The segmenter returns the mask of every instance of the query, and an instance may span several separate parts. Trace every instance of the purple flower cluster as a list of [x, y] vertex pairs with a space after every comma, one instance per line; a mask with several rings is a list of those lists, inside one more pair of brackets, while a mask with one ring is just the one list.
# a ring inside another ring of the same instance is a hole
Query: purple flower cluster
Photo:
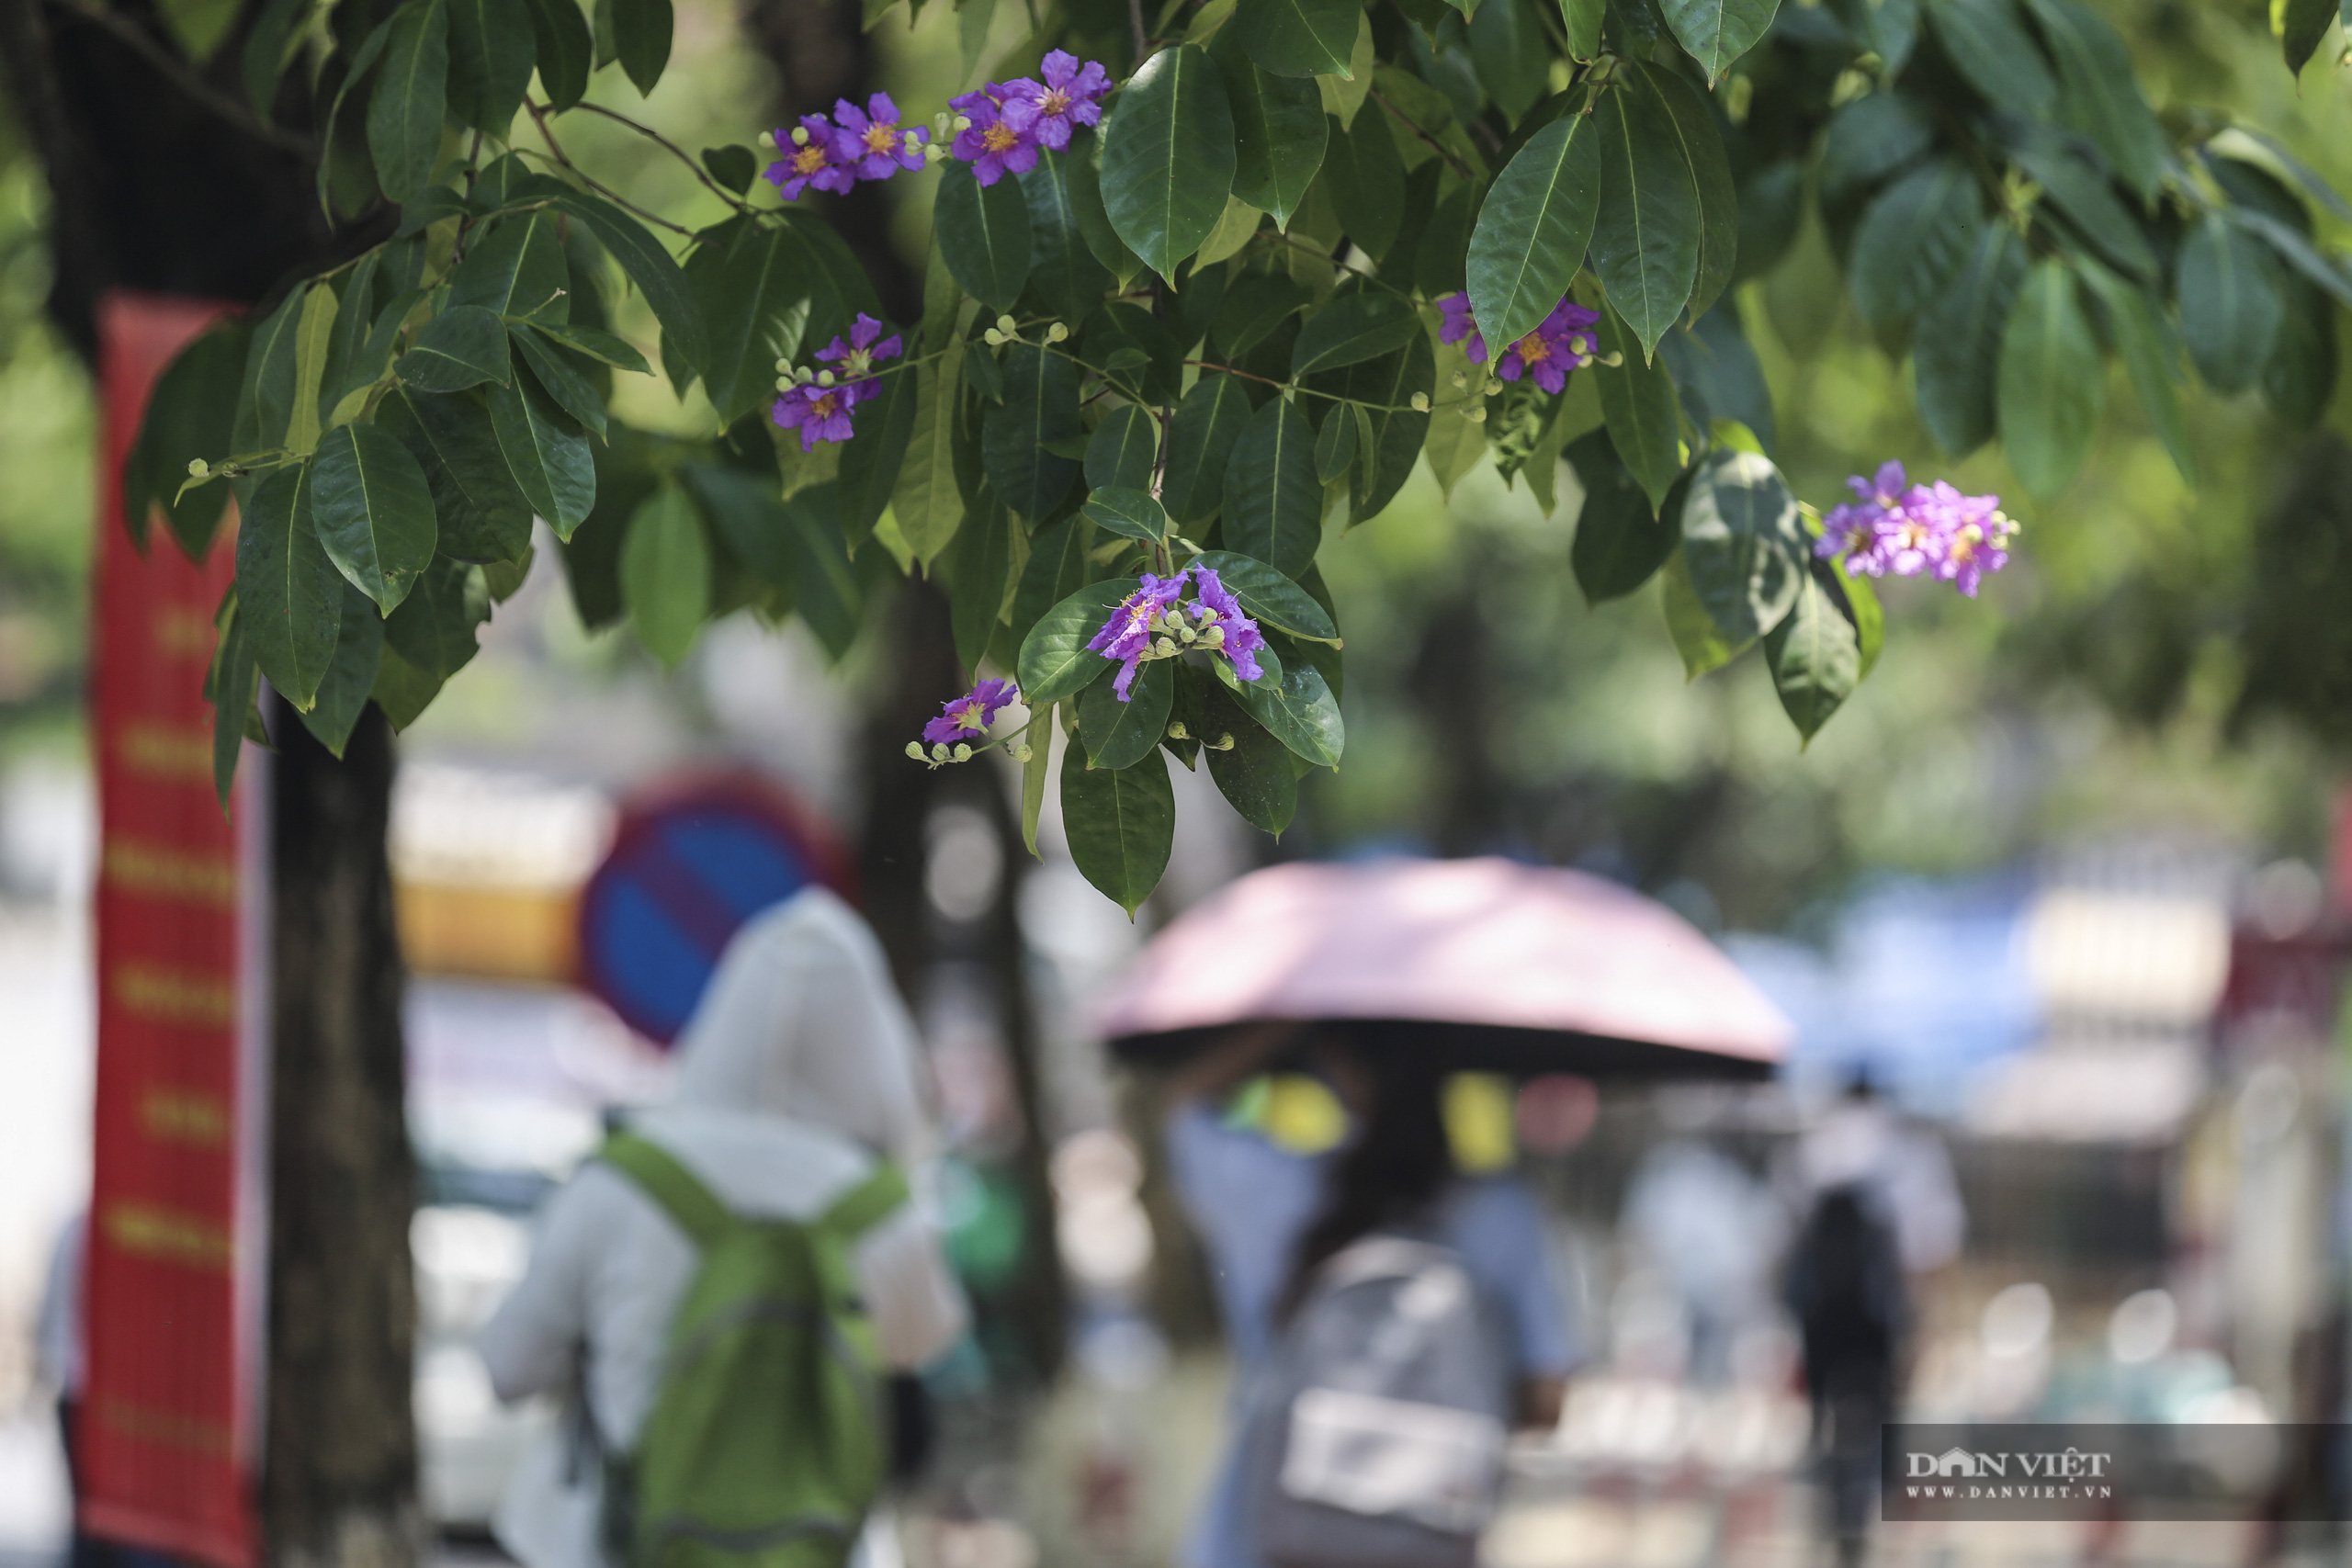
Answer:
[[877, 342], [883, 323], [861, 312], [855, 317], [847, 342], [838, 335], [815, 357], [839, 368], [784, 383], [771, 413], [778, 427], [799, 430], [803, 452], [810, 451], [819, 441], [843, 442], [854, 435], [851, 414], [857, 405], [879, 392], [874, 367], [880, 361], [897, 357], [902, 351], [901, 336], [895, 333]]
[[[1564, 297], [1534, 331], [1510, 345], [1496, 367], [1496, 373], [1502, 380], [1515, 382], [1531, 374], [1541, 389], [1556, 394], [1564, 389], [1567, 372], [1590, 363], [1597, 354], [1598, 314]], [[1474, 320], [1466, 293], [1455, 292], [1437, 300], [1443, 317], [1441, 340], [1449, 344], [1468, 339], [1466, 355], [1473, 363], [1485, 364], [1488, 358], [1488, 348]]]
[[837, 100], [832, 117], [804, 115], [796, 130], [775, 133], [781, 158], [765, 172], [786, 200], [796, 200], [807, 187], [842, 194], [860, 180], [885, 180], [902, 169], [916, 170], [922, 168], [931, 133], [924, 128], [901, 129], [899, 109], [887, 93], [873, 94], [864, 110], [845, 99]]
[[1007, 173], [1021, 174], [1035, 166], [1040, 150], [1066, 151], [1074, 128], [1096, 126], [1102, 116], [1101, 102], [1114, 85], [1105, 68], [1097, 62], [1082, 62], [1065, 50], [1048, 51], [1040, 65], [1044, 82], [1029, 78], [985, 85], [981, 89], [949, 100], [958, 120], [951, 155], [972, 165], [979, 185], [990, 186]]
[[1902, 463], [1891, 460], [1881, 467], [1872, 479], [1854, 475], [1848, 483], [1857, 499], [1834, 508], [1825, 519], [1825, 533], [1815, 547], [1819, 557], [1840, 559], [1849, 575], [1929, 576], [1953, 584], [1963, 596], [1975, 597], [1984, 574], [2000, 570], [2008, 560], [2007, 546], [2018, 525], [2000, 512], [1997, 495], [1968, 496], [1942, 479], [1928, 485], [1910, 484]]
[[923, 741], [934, 744], [950, 744], [982, 738], [1001, 709], [1022, 699], [1016, 683], [1009, 680], [983, 679], [967, 694], [944, 704], [942, 716], [928, 722], [922, 731]]
[[[1145, 573], [1138, 590], [1125, 598], [1086, 646], [1091, 650], [1122, 664], [1114, 684], [1120, 702], [1131, 701], [1130, 687], [1141, 662], [1196, 649], [1224, 655], [1238, 680], [1256, 681], [1264, 673], [1254, 654], [1266, 644], [1262, 634], [1214, 570], [1195, 563], [1165, 579]], [[1182, 602], [1189, 582], [1195, 595], [1189, 611]]]

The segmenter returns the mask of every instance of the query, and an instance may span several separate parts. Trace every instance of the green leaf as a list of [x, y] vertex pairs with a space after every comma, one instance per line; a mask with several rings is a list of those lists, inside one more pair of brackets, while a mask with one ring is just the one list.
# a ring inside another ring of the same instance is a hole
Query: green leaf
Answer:
[[1644, 62], [1639, 70], [1668, 108], [1698, 195], [1702, 227], [1699, 265], [1687, 311], [1693, 320], [1705, 314], [1730, 285], [1737, 267], [1739, 239], [1739, 205], [1715, 114], [1707, 98], [1681, 76], [1663, 67]]
[[1223, 75], [1235, 128], [1236, 166], [1230, 195], [1273, 216], [1278, 226], [1286, 229], [1320, 169], [1328, 147], [1329, 127], [1316, 82], [1264, 71], [1245, 53], [1232, 27], [1220, 28], [1208, 51]]
[[431, 492], [423, 471], [395, 434], [374, 424], [347, 424], [325, 433], [310, 470], [310, 507], [321, 543], [339, 571], [388, 614], [400, 604], [435, 553], [437, 533]]
[[556, 212], [541, 209], [508, 215], [476, 231], [464, 258], [450, 277], [449, 307], [478, 307], [496, 316], [531, 318], [546, 324], [566, 320], [570, 277]]
[[1216, 352], [1229, 360], [1239, 360], [1285, 321], [1312, 302], [1312, 295], [1299, 283], [1282, 274], [1254, 274], [1236, 281], [1222, 297], [1210, 328], [1210, 341]]
[[1116, 95], [1101, 145], [1101, 190], [1111, 225], [1126, 248], [1171, 282], [1177, 267], [1217, 225], [1232, 186], [1236, 164], [1234, 120], [1221, 74], [1204, 49], [1182, 43], [1154, 54]]
[[2014, 150], [2013, 162], [2041, 186], [2045, 197], [2110, 262], [2141, 282], [2154, 282], [2160, 273], [2156, 258], [2142, 228], [2100, 175], [2052, 142]]
[[[2106, 336], [2124, 361], [2138, 397], [2183, 479], [2193, 486], [2197, 482], [2194, 452], [2175, 388], [2177, 372], [2175, 345], [2155, 299], [2086, 257], [2078, 263], [2079, 273], [2100, 304], [2106, 325]], [[2332, 348], [2332, 328], [2324, 328], [2319, 336]], [[2281, 334], [2281, 346], [2291, 334]]]
[[[1292, 752], [1245, 714], [1227, 691], [1209, 681], [1192, 682], [1201, 734], [1211, 778], [1242, 819], [1277, 837], [1288, 827], [1296, 810], [1297, 779]], [[1214, 744], [1229, 734], [1233, 745], [1220, 749]]]
[[1156, 464], [1159, 430], [1150, 414], [1141, 407], [1129, 405], [1112, 411], [1090, 437], [1084, 460], [1084, 477], [1090, 489], [1114, 487], [1131, 490], [1148, 490]]
[[840, 296], [823, 269], [812, 266], [797, 231], [740, 219], [704, 237], [684, 272], [711, 337], [707, 356], [698, 365], [707, 392], [721, 421], [731, 423], [775, 396], [775, 360], [795, 357], [810, 341], [821, 346], [847, 321]]
[[950, 543], [962, 520], [963, 504], [954, 472], [955, 407], [961, 389], [960, 368], [966, 351], [961, 338], [953, 338], [940, 356], [918, 366], [915, 406], [905, 457], [892, 491], [892, 508], [900, 534], [918, 559], [927, 567]]
[[[298, 331], [307, 294], [298, 288], [251, 333], [231, 444], [236, 451], [254, 451], [285, 446], [296, 400]], [[185, 458], [169, 482], [175, 489], [185, 474]]]
[[1955, 160], [1939, 159], [1908, 174], [1877, 197], [1864, 214], [1853, 242], [1848, 276], [1864, 321], [1882, 334], [1899, 334], [1933, 298], [1968, 254], [1984, 224], [1982, 202], [1974, 176]]
[[447, 31], [449, 51], [448, 107], [451, 118], [503, 141], [526, 93], [533, 72], [536, 42], [532, 19], [524, 0], [448, 0]]
[[1358, 424], [1351, 416], [1327, 418], [1316, 439], [1315, 468], [1317, 479], [1328, 485], [1344, 478], [1356, 462], [1359, 442]]
[[2002, 335], [2027, 267], [2026, 247], [2011, 227], [1996, 223], [1983, 228], [1970, 254], [1923, 313], [1913, 343], [1917, 398], [1923, 423], [1942, 449], [1955, 458], [1968, 455], [1992, 437], [1996, 427], [1996, 392]]
[[2283, 58], [2290, 73], [2299, 75], [2321, 43], [2330, 25], [2336, 21], [2339, 8], [2338, 0], [2284, 0], [2279, 13]]
[[224, 323], [197, 337], [164, 369], [149, 399], [141, 428], [122, 469], [122, 509], [132, 539], [143, 551], [153, 513], [160, 505], [177, 541], [191, 560], [201, 561], [225, 512], [231, 488], [222, 483], [183, 490], [189, 459], [224, 457], [232, 449], [248, 348], [248, 330], [240, 323]]
[[1987, 102], [2041, 120], [2052, 118], [2057, 107], [2057, 83], [2051, 67], [2016, 12], [2015, 0], [1929, 0], [1928, 17], [1945, 51], [1962, 76]]
[[632, 513], [620, 550], [620, 584], [623, 602], [640, 642], [667, 669], [677, 669], [691, 649], [711, 608], [711, 554], [702, 521], [686, 491], [675, 483], [665, 483]]
[[602, 441], [607, 434], [607, 416], [603, 392], [571, 358], [567, 350], [526, 322], [516, 322], [509, 329], [514, 346], [519, 349], [532, 375], [560, 408]]
[[1846, 604], [1841, 577], [1830, 561], [1809, 561], [1790, 612], [1765, 639], [1766, 656], [1781, 705], [1804, 739], [1808, 742], [1860, 682], [1862, 663], [1860, 631]]
[[1468, 45], [1478, 80], [1507, 121], [1516, 127], [1550, 91], [1553, 49], [1535, 7], [1550, 0], [1492, 0], [1479, 5], [1467, 24]]
[[1687, 681], [1693, 681], [1733, 660], [1749, 645], [1748, 641], [1736, 644], [1724, 637], [1699, 599], [1685, 558], [1679, 549], [1669, 555], [1660, 572], [1662, 610], [1671, 637], [1685, 668]]
[[1881, 184], [1928, 152], [1937, 144], [1938, 131], [1930, 111], [1915, 96], [1900, 91], [1881, 91], [1852, 100], [1833, 114], [1825, 134], [1819, 171], [1819, 194], [1824, 206], [1838, 209], [1860, 199], [1868, 187]]
[[212, 765], [217, 795], [224, 813], [228, 812], [236, 767], [243, 750], [247, 716], [253, 710], [257, 694], [258, 671], [236, 611], [232, 592], [225, 609], [205, 693], [213, 705]]
[[1065, 831], [1074, 863], [1088, 881], [1132, 916], [1157, 885], [1165, 869], [1172, 843], [1174, 826], [1174, 797], [1164, 761], [1155, 750], [1132, 767], [1117, 771], [1087, 768], [1066, 755], [1060, 773], [1060, 797]]
[[2263, 239], [2281, 259], [2334, 297], [2341, 304], [2352, 309], [2352, 279], [2317, 250], [2307, 237], [2270, 214], [2244, 207], [2233, 207], [2223, 214], [2231, 223]]
[[1666, 19], [1678, 40], [1704, 71], [1711, 84], [1720, 79], [1732, 63], [1754, 46], [1770, 26], [1778, 7], [1778, 0], [1661, 0]]
[[2081, 468], [2096, 434], [2103, 403], [2104, 379], [2100, 349], [2079, 299], [2072, 272], [2062, 260], [2037, 263], [2021, 286], [2004, 333], [1997, 384], [1999, 430], [2009, 462], [2030, 491], [2046, 498], [2063, 490]]
[[414, 589], [382, 624], [384, 648], [442, 683], [469, 662], [479, 650], [478, 627], [491, 617], [492, 607], [482, 570], [442, 558], [419, 576]]
[[1577, 518], [1570, 557], [1577, 582], [1589, 604], [1596, 604], [1634, 592], [1649, 580], [1672, 552], [1679, 538], [1676, 509], [1656, 509], [1615, 452], [1606, 431], [1592, 431], [1569, 444], [1565, 451], [1585, 493]]
[[641, 354], [625, 340], [595, 329], [539, 319], [531, 322], [535, 330], [591, 358], [620, 369], [650, 375], [652, 371]]
[[1089, 584], [1057, 602], [1040, 617], [1024, 640], [1017, 659], [1017, 681], [1032, 709], [1076, 695], [1114, 667], [1114, 662], [1088, 649], [1087, 645], [1128, 596], [1141, 590], [1137, 578], [1120, 578]]
[[2056, 62], [2063, 88], [2063, 106], [2067, 122], [2088, 135], [2120, 173], [2125, 184], [2145, 202], [2153, 200], [2169, 155], [2167, 140], [2140, 91], [2127, 48], [2107, 22], [2074, 0], [2027, 0]]
[[2265, 396], [2282, 419], [2301, 430], [2314, 426], [2324, 412], [2334, 394], [2337, 374], [2337, 356], [2333, 310], [2324, 293], [2300, 276], [2286, 279], [2287, 321], [2261, 381]]
[[1092, 131], [1074, 132], [1064, 168], [1073, 213], [1091, 253], [1125, 288], [1143, 271], [1143, 264], [1121, 240], [1112, 225], [1101, 194], [1100, 142]]
[[429, 185], [440, 147], [448, 60], [446, 15], [442, 0], [408, 0], [392, 17], [384, 47], [381, 70], [368, 100], [366, 138], [383, 193], [394, 202], [409, 201]]
[[1192, 525], [1206, 520], [1223, 505], [1227, 468], [1235, 446], [1251, 418], [1251, 406], [1245, 387], [1238, 378], [1217, 373], [1204, 373], [1180, 403], [1170, 423], [1160, 499], [1177, 525]]
[[1588, 62], [1597, 58], [1602, 47], [1602, 30], [1606, 6], [1605, 0], [1560, 0], [1568, 52], [1577, 62]]
[[1355, 40], [1350, 55], [1350, 76], [1326, 75], [1315, 78], [1321, 110], [1339, 120], [1342, 127], [1351, 130], [1372, 87], [1377, 65], [1377, 45], [1368, 12], [1359, 16]]
[[320, 542], [311, 516], [307, 465], [278, 469], [259, 486], [238, 530], [236, 572], [240, 615], [254, 658], [277, 689], [299, 710], [310, 707], [335, 648], [345, 584]]
[[378, 410], [377, 423], [399, 439], [426, 475], [437, 520], [437, 550], [469, 564], [517, 559], [530, 545], [532, 509], [516, 486], [492, 432], [485, 406], [477, 396], [431, 394], [396, 387]]
[[665, 355], [673, 352], [698, 370], [704, 367], [707, 349], [701, 312], [678, 265], [641, 224], [606, 201], [585, 193], [572, 192], [553, 199], [556, 206], [583, 222], [639, 291], [662, 329]]
[[1023, 764], [1022, 826], [1024, 846], [1032, 856], [1043, 860], [1036, 840], [1046, 784], [1051, 769], [1051, 752], [1057, 727], [1050, 705], [1035, 709], [1027, 728], [1025, 739], [1030, 750], [1028, 760]]
[[583, 97], [592, 68], [593, 39], [590, 28], [575, 0], [526, 0], [537, 43], [537, 60], [540, 83], [554, 110], [560, 111], [573, 107]]
[[740, 197], [747, 193], [760, 172], [760, 156], [746, 145], [731, 144], [720, 147], [705, 148], [698, 158], [704, 168], [721, 187]]
[[641, 94], [650, 95], [664, 71], [672, 51], [673, 23], [672, 0], [609, 0], [613, 38], [616, 56], [624, 71]]
[[1476, 220], [1482, 209], [1485, 188], [1483, 181], [1475, 180], [1456, 186], [1438, 200], [1427, 229], [1415, 246], [1413, 277], [1426, 299], [1467, 288], [1467, 259]]
[[1098, 306], [1083, 323], [1077, 346], [1084, 361], [1104, 369], [1107, 378], [1131, 400], [1151, 405], [1164, 405], [1178, 400], [1182, 377], [1184, 352], [1172, 329], [1141, 306], [1128, 301], [1113, 301]]
[[1085, 556], [1095, 540], [1090, 523], [1075, 514], [1038, 530], [1030, 542], [1030, 549], [1013, 596], [1011, 626], [1016, 638], [1023, 641], [1048, 610], [1084, 585], [1092, 573]]
[[[1696, 180], [1682, 153], [1671, 113], [1655, 89], [1638, 77], [1598, 93], [1593, 114], [1600, 138], [1600, 202], [1591, 231], [1590, 262], [1616, 311], [1633, 330], [1645, 359], [1690, 299], [1697, 274], [1702, 227]], [[1498, 333], [1488, 340], [1499, 344], [1513, 340]]]
[[[1086, 751], [1085, 766], [1099, 770], [1117, 770], [1134, 766], [1155, 749], [1168, 730], [1176, 683], [1176, 660], [1163, 660], [1141, 663], [1125, 701], [1116, 694], [1114, 681], [1097, 681], [1078, 696], [1079, 738]], [[1075, 759], [1065, 759], [1065, 769], [1075, 765]]]
[[413, 347], [395, 363], [395, 372], [404, 384], [426, 392], [455, 392], [489, 382], [507, 385], [513, 378], [506, 327], [498, 317], [479, 307], [455, 306], [432, 318], [417, 334]]
[[1158, 546], [1164, 545], [1169, 529], [1169, 517], [1159, 502], [1144, 490], [1114, 486], [1095, 488], [1080, 510], [1082, 515], [1108, 533]]
[[595, 478], [593, 456], [587, 438], [528, 374], [517, 377], [512, 387], [492, 385], [487, 391], [492, 431], [515, 483], [535, 512], [548, 522], [560, 538], [567, 539], [594, 505]]
[[919, 411], [921, 389], [916, 367], [887, 368], [876, 379], [876, 389], [858, 412], [854, 436], [840, 451], [837, 503], [849, 548], [854, 553], [860, 548], [887, 507], [902, 479]]
[[969, 509], [958, 532], [950, 559], [948, 578], [952, 588], [951, 624], [958, 661], [975, 674], [994, 637], [1012, 584], [1013, 522], [1002, 501], [992, 491], [984, 491], [978, 503]]
[[1602, 308], [1600, 332], [1603, 351], [1620, 354], [1623, 362], [1615, 367], [1598, 364], [1592, 367], [1607, 427], [1615, 451], [1648, 497], [1654, 513], [1663, 502], [1683, 464], [1675, 385], [1664, 364], [1646, 363], [1634, 352], [1631, 335], [1611, 309]]
[[1410, 303], [1396, 295], [1366, 289], [1338, 297], [1308, 318], [1293, 351], [1291, 370], [1295, 378], [1373, 359], [1403, 347], [1424, 331], [1421, 321]]
[[2270, 358], [2284, 316], [2284, 303], [2276, 267], [2266, 247], [2216, 214], [2196, 224], [2182, 242], [2176, 264], [2176, 288], [2183, 340], [2202, 378], [2217, 390], [2232, 394], [2252, 386]]
[[1386, 114], [1358, 117], [1351, 129], [1344, 129], [1327, 116], [1327, 150], [1317, 179], [1328, 193], [1341, 229], [1349, 239], [1376, 258], [1385, 256], [1398, 239], [1402, 218], [1406, 174]]
[[1030, 272], [1033, 245], [1031, 207], [1019, 180], [1002, 180], [985, 187], [978, 184], [968, 164], [952, 162], [944, 165], [935, 210], [941, 253], [956, 282], [992, 312], [1007, 312], [1018, 299]]
[[1231, 35], [1235, 42], [1261, 70], [1281, 77], [1304, 78], [1325, 74], [1351, 75], [1351, 61], [1363, 6], [1355, 0], [1240, 0], [1219, 36]]
[[1290, 400], [1276, 397], [1255, 413], [1231, 449], [1225, 476], [1223, 540], [1234, 551], [1270, 563], [1294, 579], [1312, 565], [1321, 536], [1322, 490], [1315, 467], [1316, 434], [1306, 415]]
[[1080, 229], [1069, 184], [1067, 154], [1042, 150], [1036, 165], [1017, 178], [1026, 198], [1032, 243], [1025, 296], [1042, 312], [1072, 323], [1081, 321], [1112, 286], [1110, 273], [1093, 255]]
[[1045, 443], [1085, 434], [1079, 406], [1080, 371], [1070, 360], [1029, 344], [1014, 344], [1004, 350], [1005, 400], [985, 412], [981, 450], [989, 479], [1008, 505], [1031, 523], [1041, 521], [1067, 496], [1080, 476], [1082, 464], [1047, 450]]
[[1329, 611], [1297, 580], [1266, 561], [1226, 549], [1201, 554], [1194, 563], [1216, 572], [1227, 592], [1233, 593], [1246, 614], [1267, 628], [1309, 641], [1336, 644], [1339, 633]]
[[1793, 496], [1771, 462], [1756, 454], [1717, 446], [1695, 468], [1679, 515], [1681, 551], [1693, 590], [1713, 623], [1729, 641], [1742, 645], [1772, 628], [1787, 614], [1812, 553]]
[[308, 289], [296, 329], [295, 370], [295, 399], [289, 419], [287, 447], [304, 456], [314, 448], [320, 430], [320, 398], [339, 310], [334, 288], [322, 282]]
[[1371, 440], [1359, 436], [1359, 465], [1350, 478], [1351, 526], [1372, 520], [1394, 499], [1412, 472], [1424, 445], [1431, 414], [1409, 408], [1414, 393], [1429, 395], [1434, 390], [1434, 355], [1427, 334], [1420, 334], [1396, 352], [1316, 378], [1317, 390], [1354, 402], [1366, 422]]
[[256, 116], [265, 120], [270, 119], [282, 76], [295, 40], [295, 27], [311, 11], [310, 0], [268, 0], [256, 18], [241, 56], [242, 75], [247, 102]]
[[334, 757], [341, 758], [377, 679], [385, 642], [385, 624], [371, 602], [356, 588], [339, 579], [335, 584], [341, 600], [335, 645], [311, 708], [297, 710], [304, 726]]
[[1242, 706], [1292, 753], [1317, 766], [1337, 767], [1344, 749], [1344, 727], [1339, 706], [1323, 676], [1310, 662], [1297, 661], [1285, 668], [1271, 648], [1257, 652], [1262, 674], [1256, 682], [1233, 679], [1227, 662], [1218, 660], [1214, 668], [1227, 681]]

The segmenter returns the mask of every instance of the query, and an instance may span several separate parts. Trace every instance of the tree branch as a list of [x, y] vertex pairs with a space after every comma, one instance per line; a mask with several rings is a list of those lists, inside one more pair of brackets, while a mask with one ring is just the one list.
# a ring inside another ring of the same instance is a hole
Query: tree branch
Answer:
[[306, 136], [283, 129], [254, 114], [250, 107], [207, 81], [184, 60], [172, 53], [139, 26], [95, 0], [51, 0], [64, 8], [102, 28], [136, 52], [193, 100], [258, 140], [301, 155], [314, 164], [321, 155], [318, 144]]

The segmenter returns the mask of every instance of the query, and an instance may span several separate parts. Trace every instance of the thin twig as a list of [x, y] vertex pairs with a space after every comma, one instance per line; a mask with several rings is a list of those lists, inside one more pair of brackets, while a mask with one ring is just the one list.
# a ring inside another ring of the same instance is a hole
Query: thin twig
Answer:
[[131, 20], [118, 15], [97, 0], [56, 0], [57, 4], [106, 29], [174, 83], [185, 94], [218, 115], [236, 124], [254, 138], [300, 154], [315, 164], [321, 153], [318, 145], [310, 139], [279, 127], [253, 112], [250, 107], [206, 81], [186, 62], [175, 57]]
[[1148, 39], [1142, 7], [1142, 0], [1129, 0], [1128, 7], [1135, 51], [1135, 65], [1137, 70], [1141, 68], [1147, 53]]
[[1368, 89], [1368, 96], [1429, 145], [1442, 157], [1455, 175], [1465, 181], [1475, 178], [1473, 171], [1439, 140], [1399, 108], [1376, 88]]
[[645, 221], [691, 239], [695, 237], [695, 231], [648, 211], [589, 175], [568, 157], [546, 123], [548, 107], [526, 98], [525, 107], [533, 118], [554, 160], [593, 189]]
[[699, 162], [651, 128], [602, 106], [583, 99], [574, 107], [616, 122], [652, 141], [684, 163], [700, 182], [715, 195], [740, 211], [752, 210], [749, 203], [718, 185], [707, 174]]

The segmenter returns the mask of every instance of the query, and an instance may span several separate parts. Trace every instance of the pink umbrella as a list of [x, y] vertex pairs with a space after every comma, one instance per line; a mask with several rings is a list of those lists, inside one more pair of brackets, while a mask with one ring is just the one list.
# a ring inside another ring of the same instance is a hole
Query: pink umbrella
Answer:
[[1517, 1072], [1560, 1070], [1603, 1077], [1765, 1077], [1792, 1043], [1793, 1026], [1704, 935], [1657, 901], [1595, 876], [1490, 858], [1442, 861], [1397, 858], [1354, 863], [1291, 863], [1243, 876], [1170, 924], [1113, 987], [1097, 1020], [1102, 1032], [1124, 1056], [1161, 1062], [1186, 1055], [1228, 1026], [1258, 1020], [1335, 1021], [1424, 1036], [1463, 1066]]

